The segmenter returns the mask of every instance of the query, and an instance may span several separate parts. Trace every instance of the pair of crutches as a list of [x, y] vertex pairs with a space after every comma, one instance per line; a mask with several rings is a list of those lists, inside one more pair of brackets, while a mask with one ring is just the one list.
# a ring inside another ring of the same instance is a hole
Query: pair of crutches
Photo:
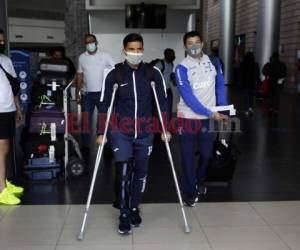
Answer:
[[[151, 82], [151, 86], [154, 94], [155, 101], [157, 108], [159, 116], [160, 121], [162, 126], [163, 134], [165, 139], [165, 143], [169, 159], [171, 166], [172, 172], [176, 187], [177, 193], [179, 200], [183, 217], [184, 223], [184, 233], [191, 233], [191, 228], [188, 223], [187, 220], [183, 202], [179, 186], [177, 177], [171, 152], [170, 147], [162, 117], [161, 111], [158, 100], [157, 93], [155, 87], [155, 82]], [[79, 241], [84, 239], [85, 227], [88, 213], [89, 211], [92, 197], [95, 183], [103, 152], [105, 142], [103, 140], [101, 144], [98, 148], [97, 156], [96, 158], [94, 171], [88, 197], [84, 215], [80, 232], [78, 236]], [[116, 92], [118, 88], [118, 84], [114, 84], [112, 96], [110, 106], [108, 110], [104, 133], [104, 140], [105, 140], [107, 133], [112, 112], [115, 98]]]

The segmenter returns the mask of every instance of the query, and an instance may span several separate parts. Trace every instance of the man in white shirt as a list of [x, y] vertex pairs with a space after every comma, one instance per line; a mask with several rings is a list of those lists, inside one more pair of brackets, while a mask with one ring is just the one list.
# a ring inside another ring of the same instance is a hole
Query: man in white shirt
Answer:
[[[98, 43], [95, 35], [91, 34], [87, 34], [85, 37], [86, 51], [80, 55], [79, 59], [77, 72], [76, 93], [76, 97], [77, 103], [81, 103], [83, 116], [82, 119], [82, 142], [83, 150], [86, 152], [90, 144], [90, 137], [92, 117], [95, 108], [96, 106], [99, 112], [100, 101], [104, 72], [105, 68], [106, 69], [112, 68], [115, 64], [114, 60], [109, 54], [98, 50]], [[97, 122], [97, 128], [100, 126]]]
[[16, 205], [20, 203], [20, 199], [15, 196], [23, 192], [23, 187], [18, 187], [7, 181], [6, 176], [6, 163], [10, 148], [11, 140], [15, 136], [15, 132], [16, 120], [19, 121], [22, 119], [22, 114], [21, 112], [19, 99], [18, 95], [14, 96], [12, 89], [11, 84], [6, 74], [8, 74], [16, 79], [16, 75], [11, 59], [4, 55], [5, 49], [5, 39], [3, 30], [0, 30], [0, 98], [0, 204], [12, 205]]

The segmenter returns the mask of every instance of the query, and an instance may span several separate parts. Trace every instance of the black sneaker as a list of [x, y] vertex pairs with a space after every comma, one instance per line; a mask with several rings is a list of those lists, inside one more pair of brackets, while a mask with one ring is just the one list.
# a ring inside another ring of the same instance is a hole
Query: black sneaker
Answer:
[[125, 212], [124, 214], [121, 214], [119, 218], [120, 223], [119, 226], [118, 230], [119, 234], [126, 235], [131, 234], [131, 228], [130, 219], [129, 214], [128, 216]]
[[207, 193], [207, 187], [205, 185], [201, 185], [199, 186], [198, 187], [198, 196], [205, 196]]
[[191, 207], [195, 207], [195, 205], [198, 201], [198, 196], [194, 196], [186, 199], [184, 205], [185, 203], [185, 206]]
[[131, 224], [135, 227], [140, 227], [138, 226], [142, 223], [142, 219], [139, 213], [139, 209], [137, 208], [133, 208], [131, 211], [130, 218], [131, 220]]

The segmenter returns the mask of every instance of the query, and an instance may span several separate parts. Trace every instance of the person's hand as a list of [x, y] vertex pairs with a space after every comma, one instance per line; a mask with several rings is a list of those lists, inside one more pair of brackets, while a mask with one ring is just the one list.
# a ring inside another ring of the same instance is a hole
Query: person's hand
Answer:
[[80, 104], [81, 102], [81, 97], [78, 93], [78, 95], [76, 95], [76, 100], [77, 104]]
[[[170, 141], [172, 137], [171, 133], [167, 131], [166, 132], [166, 137], [168, 142], [170, 142]], [[165, 138], [164, 133], [161, 133], [161, 139], [164, 143], [165, 142]]]
[[106, 136], [105, 138], [104, 135], [99, 135], [96, 140], [96, 144], [101, 145], [102, 143], [106, 144], [107, 140]]
[[213, 120], [218, 121], [228, 121], [229, 119], [230, 118], [226, 115], [222, 114], [218, 112], [214, 112], [216, 113], [213, 113], [212, 118]]
[[23, 114], [22, 114], [21, 110], [18, 109], [16, 112], [16, 122], [19, 123], [21, 122], [23, 118]]

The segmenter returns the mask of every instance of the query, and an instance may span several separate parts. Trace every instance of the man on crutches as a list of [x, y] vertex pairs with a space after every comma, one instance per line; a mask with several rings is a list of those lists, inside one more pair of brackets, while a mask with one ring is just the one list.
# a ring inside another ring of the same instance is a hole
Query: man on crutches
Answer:
[[[167, 112], [167, 100], [166, 87], [161, 72], [142, 61], [144, 48], [143, 47], [143, 39], [141, 35], [133, 33], [126, 36], [123, 41], [123, 51], [126, 57], [124, 63], [116, 65], [107, 75], [103, 87], [101, 99], [104, 105], [101, 105], [100, 115], [105, 116], [110, 104], [113, 91], [113, 86], [118, 83], [118, 90], [116, 94], [115, 105], [115, 116], [114, 121], [110, 128], [110, 138], [111, 146], [113, 150], [116, 164], [117, 182], [119, 186], [118, 197], [120, 208], [119, 226], [118, 231], [121, 234], [130, 234], [132, 225], [136, 227], [140, 225], [142, 221], [139, 212], [139, 205], [145, 188], [148, 170], [148, 163], [152, 150], [153, 132], [147, 131], [147, 125], [152, 118], [152, 101], [153, 95], [151, 82], [155, 82], [156, 96], [162, 113]], [[97, 143], [100, 144], [107, 142], [100, 130], [100, 134], [97, 139]], [[162, 140], [170, 140], [171, 136], [169, 132], [165, 131], [162, 135]]]

